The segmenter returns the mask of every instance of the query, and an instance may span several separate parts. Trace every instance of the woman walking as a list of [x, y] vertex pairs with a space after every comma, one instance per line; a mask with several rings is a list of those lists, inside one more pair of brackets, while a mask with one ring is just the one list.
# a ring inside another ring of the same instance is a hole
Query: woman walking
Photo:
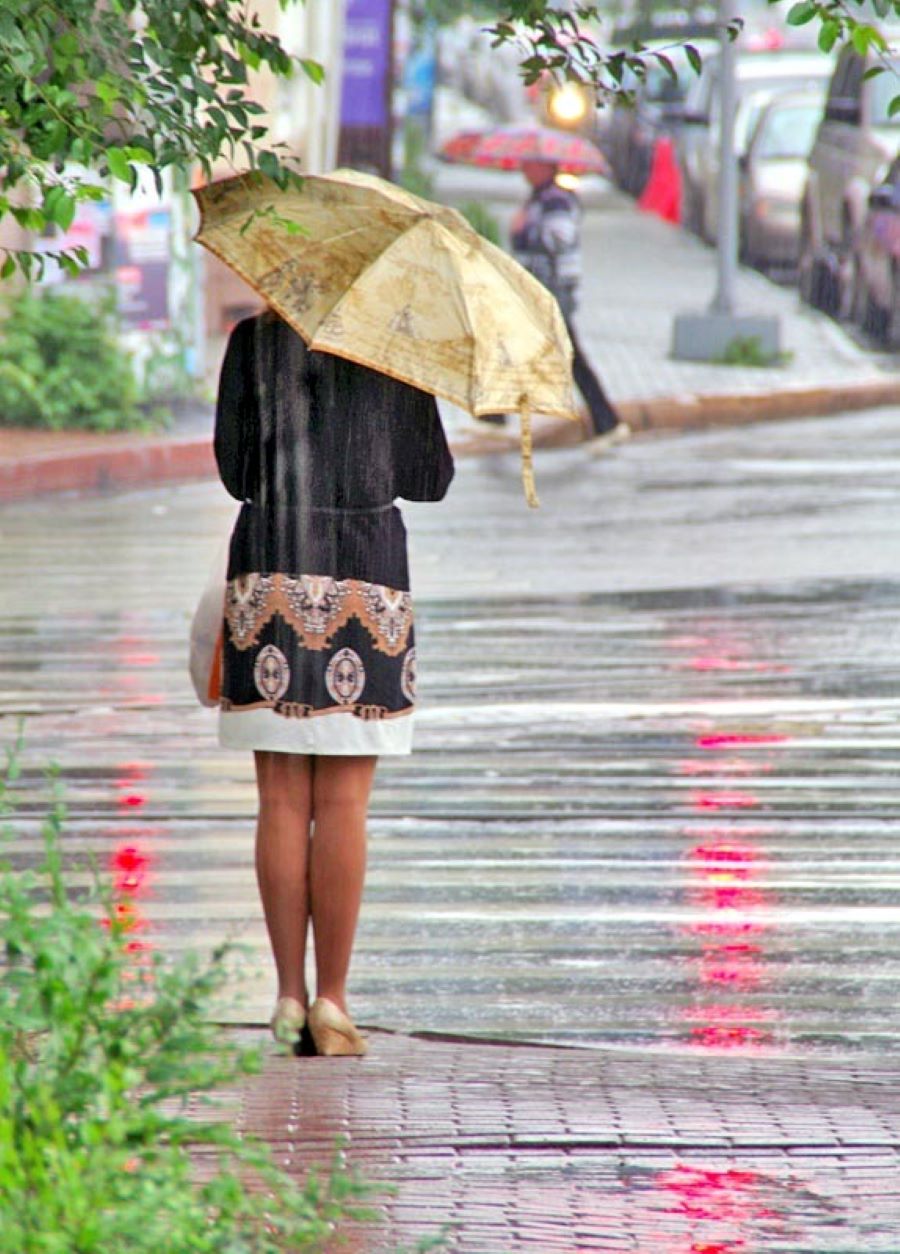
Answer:
[[[445, 496], [454, 466], [433, 396], [331, 353], [310, 352], [293, 329], [271, 311], [241, 322], [231, 335], [222, 368], [216, 415], [215, 452], [223, 484], [243, 504], [231, 540], [227, 578], [219, 735], [222, 746], [254, 751], [259, 798], [256, 853], [257, 878], [278, 979], [278, 995], [270, 1026], [277, 1040], [298, 1050], [302, 1033], [319, 1054], [364, 1054], [367, 1046], [348, 1012], [346, 986], [365, 874], [367, 806], [378, 756], [410, 752], [415, 684], [415, 648], [405, 529], [394, 498], [433, 502]], [[310, 1007], [305, 976], [307, 933], [311, 923], [315, 946], [316, 999]]]

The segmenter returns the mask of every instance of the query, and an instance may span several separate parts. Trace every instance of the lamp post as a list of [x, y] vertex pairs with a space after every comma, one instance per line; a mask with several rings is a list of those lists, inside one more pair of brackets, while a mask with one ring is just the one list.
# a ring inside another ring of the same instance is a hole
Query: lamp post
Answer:
[[720, 360], [734, 341], [755, 341], [762, 357], [775, 358], [780, 354], [780, 325], [777, 317], [765, 314], [739, 314], [736, 309], [736, 287], [739, 235], [738, 169], [734, 140], [737, 101], [736, 78], [736, 47], [729, 33], [729, 24], [734, 16], [735, 0], [718, 0], [719, 52], [719, 102], [720, 110], [717, 266], [717, 286], [708, 311], [676, 315], [673, 330], [672, 355], [675, 359], [706, 361]]

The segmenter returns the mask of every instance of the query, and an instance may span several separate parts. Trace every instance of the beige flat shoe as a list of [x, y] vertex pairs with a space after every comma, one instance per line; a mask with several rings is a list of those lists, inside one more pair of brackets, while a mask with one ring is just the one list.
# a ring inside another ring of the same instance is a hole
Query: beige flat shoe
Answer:
[[302, 1004], [296, 999], [289, 997], [282, 997], [277, 1002], [270, 1023], [270, 1027], [274, 1037], [277, 1042], [293, 1048], [299, 1040], [306, 1020], [306, 1012]]
[[368, 1047], [364, 1038], [349, 1018], [329, 999], [319, 997], [313, 1004], [309, 1012], [307, 1023], [318, 1054], [326, 1056], [361, 1056], [367, 1053]]

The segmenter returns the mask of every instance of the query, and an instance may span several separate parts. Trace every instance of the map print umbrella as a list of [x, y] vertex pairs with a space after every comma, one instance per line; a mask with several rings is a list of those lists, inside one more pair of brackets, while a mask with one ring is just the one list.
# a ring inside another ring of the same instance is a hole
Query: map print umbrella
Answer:
[[[195, 191], [203, 222], [196, 239], [246, 280], [314, 349], [333, 353], [366, 365], [450, 401], [472, 413], [519, 412], [522, 418], [523, 477], [529, 504], [537, 504], [531, 464], [531, 413], [576, 419], [572, 386], [570, 341], [556, 301], [543, 286], [503, 252], [478, 235], [457, 211], [425, 200], [372, 175], [342, 169], [326, 176], [306, 176], [301, 187], [283, 191], [262, 175], [242, 175]], [[295, 223], [301, 233], [292, 234], [283, 223]]]

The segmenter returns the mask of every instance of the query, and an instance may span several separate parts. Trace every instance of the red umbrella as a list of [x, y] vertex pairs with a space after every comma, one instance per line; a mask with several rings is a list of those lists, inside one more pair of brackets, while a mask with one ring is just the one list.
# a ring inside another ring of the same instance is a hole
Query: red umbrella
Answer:
[[475, 148], [479, 145], [490, 132], [484, 128], [479, 129], [468, 129], [457, 132], [442, 146], [438, 155], [442, 159], [449, 162], [468, 162]]
[[524, 161], [543, 161], [555, 164], [564, 172], [574, 174], [607, 173], [608, 165], [601, 151], [589, 141], [578, 136], [538, 126], [502, 127], [484, 135], [483, 139], [464, 157], [456, 159], [479, 166], [511, 170], [520, 169]]

